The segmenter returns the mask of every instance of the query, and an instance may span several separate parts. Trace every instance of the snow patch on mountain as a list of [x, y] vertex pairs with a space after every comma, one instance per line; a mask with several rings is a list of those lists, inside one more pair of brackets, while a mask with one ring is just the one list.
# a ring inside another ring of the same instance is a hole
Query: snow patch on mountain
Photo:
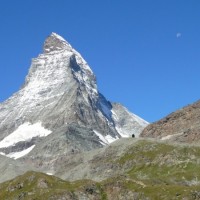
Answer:
[[130, 137], [130, 134], [123, 131], [122, 130], [120, 127], [116, 126], [116, 128], [117, 132], [122, 136], [120, 137], [126, 138]]
[[54, 174], [50, 172], [46, 172], [47, 175], [53, 176]]
[[1, 141], [0, 142], [0, 148], [4, 148], [7, 147], [12, 146], [21, 141], [28, 141], [32, 139], [34, 137], [44, 137], [52, 133], [52, 131], [50, 130], [48, 130], [43, 127], [41, 122], [34, 123], [36, 124], [31, 124], [30, 122], [26, 122], [18, 127], [15, 131], [6, 137]]
[[6, 156], [10, 158], [17, 159], [22, 157], [26, 155], [30, 152], [32, 151], [35, 146], [36, 145], [32, 145], [32, 146], [22, 151], [18, 152], [13, 152], [9, 154], [5, 155]]
[[105, 138], [108, 142], [109, 144], [117, 140], [118, 139], [120, 138], [117, 137], [115, 138], [110, 135], [106, 135]]
[[111, 143], [117, 140], [118, 139], [120, 138], [116, 137], [118, 138], [115, 138], [109, 135], [103, 136], [102, 134], [95, 130], [92, 131], [98, 136], [101, 141], [102, 146], [103, 145], [106, 145]]
[[61, 41], [66, 42], [66, 40], [62, 37], [56, 33], [54, 32], [52, 32], [53, 37], [54, 36]]

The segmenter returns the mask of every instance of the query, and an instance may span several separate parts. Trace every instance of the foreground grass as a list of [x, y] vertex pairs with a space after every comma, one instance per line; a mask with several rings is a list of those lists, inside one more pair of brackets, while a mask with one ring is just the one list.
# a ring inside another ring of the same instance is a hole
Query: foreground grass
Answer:
[[172, 145], [164, 143], [142, 140], [133, 145], [119, 158], [112, 162], [123, 169], [123, 173], [121, 175], [112, 177], [98, 183], [90, 180], [84, 180], [72, 182], [64, 181], [56, 177], [36, 172], [29, 172], [10, 181], [0, 184], [0, 200], [9, 199], [58, 199], [104, 199], [141, 199], [148, 200], [146, 199], [159, 200], [164, 199], [168, 200], [177, 199], [187, 200], [194, 199], [200, 199], [200, 147]]

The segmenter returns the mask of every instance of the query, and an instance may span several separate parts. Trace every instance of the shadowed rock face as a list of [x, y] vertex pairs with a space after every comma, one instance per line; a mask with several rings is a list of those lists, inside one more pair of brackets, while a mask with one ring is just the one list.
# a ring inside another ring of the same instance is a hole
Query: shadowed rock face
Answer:
[[169, 140], [181, 142], [194, 143], [200, 143], [200, 101], [195, 102], [197, 103], [192, 104], [181, 109], [156, 122], [152, 124], [151, 124], [144, 129], [141, 135], [141, 137], [148, 137], [157, 138], [165, 140]]

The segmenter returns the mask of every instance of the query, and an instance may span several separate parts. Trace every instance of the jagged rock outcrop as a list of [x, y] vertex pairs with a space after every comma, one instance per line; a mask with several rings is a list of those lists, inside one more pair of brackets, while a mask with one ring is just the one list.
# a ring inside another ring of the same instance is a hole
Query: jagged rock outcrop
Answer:
[[193, 143], [200, 143], [200, 101], [197, 101], [197, 102], [187, 106], [177, 111], [172, 113], [164, 118], [152, 124], [151, 124], [144, 129], [141, 135], [141, 137], [145, 137], [158, 138], [162, 140], [168, 140], [180, 142]]

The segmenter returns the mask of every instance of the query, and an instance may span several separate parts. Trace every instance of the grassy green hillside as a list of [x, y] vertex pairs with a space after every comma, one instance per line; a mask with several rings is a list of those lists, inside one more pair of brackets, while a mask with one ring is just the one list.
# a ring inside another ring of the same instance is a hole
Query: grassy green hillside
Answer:
[[[88, 180], [84, 180], [72, 182], [65, 181], [53, 176], [49, 176], [45, 174], [36, 172], [29, 172], [10, 181], [0, 184], [0, 200], [36, 199], [40, 200], [53, 199], [59, 200], [60, 199], [112, 199], [112, 200], [119, 199], [141, 199], [148, 200], [146, 199], [159, 200], [164, 199], [168, 200], [179, 199], [185, 200], [196, 199], [200, 199], [200, 147], [196, 146], [170, 144], [146, 140], [140, 140], [129, 147], [127, 151], [123, 155], [116, 159], [110, 158], [109, 162], [116, 166], [120, 167], [124, 173], [119, 175], [116, 175], [100, 182], [96, 182]], [[108, 163], [107, 159], [104, 164]]]
[[29, 171], [23, 175], [16, 178], [14, 180], [8, 181], [0, 185], [0, 198], [1, 200], [8, 199], [30, 199], [34, 200], [39, 199], [37, 200], [44, 199], [61, 199], [66, 196], [66, 199], [76, 199], [76, 197], [80, 196], [85, 193], [86, 195], [91, 193], [92, 189], [91, 188], [93, 187], [100, 193], [96, 195], [100, 200], [101, 196], [101, 188], [99, 188], [99, 184], [93, 182], [89, 180], [83, 180], [70, 183], [71, 182], [64, 181], [56, 177], [47, 175], [42, 173]]

